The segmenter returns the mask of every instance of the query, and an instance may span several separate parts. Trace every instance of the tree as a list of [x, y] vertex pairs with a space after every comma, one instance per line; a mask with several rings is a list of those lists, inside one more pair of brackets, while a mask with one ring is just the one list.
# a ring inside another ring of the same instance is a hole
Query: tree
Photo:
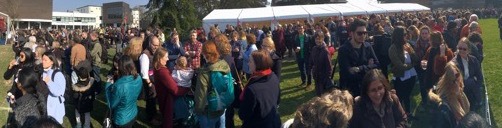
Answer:
[[19, 10], [18, 12], [20, 5], [20, 0], [7, 0], [3, 1], [0, 1], [0, 10], [6, 11], [5, 12], [8, 16], [9, 14], [10, 20], [11, 21], [5, 21], [11, 23], [11, 27], [10, 25], [11, 30], [14, 30], [14, 20], [18, 18], [19, 16]]
[[194, 0], [150, 0], [147, 6], [148, 10], [145, 15], [152, 17], [152, 21], [151, 26], [161, 26], [162, 29], [167, 30], [172, 30], [175, 28], [183, 37], [187, 37], [189, 31], [201, 26], [201, 20], [197, 19], [197, 10], [195, 9]]

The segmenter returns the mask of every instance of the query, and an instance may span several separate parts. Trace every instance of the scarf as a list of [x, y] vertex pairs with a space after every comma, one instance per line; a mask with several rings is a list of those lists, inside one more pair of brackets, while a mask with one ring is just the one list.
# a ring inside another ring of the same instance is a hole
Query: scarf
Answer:
[[[250, 81], [255, 80], [253, 79], [261, 78], [261, 77], [270, 75], [272, 72], [273, 71], [269, 68], [266, 69], [258, 71], [255, 71], [251, 76], [249, 80]], [[244, 89], [240, 95], [239, 96], [239, 100], [242, 101], [244, 100], [244, 96], [245, 90], [248, 88], [244, 88]], [[249, 86], [250, 82], [249, 81], [245, 87]]]

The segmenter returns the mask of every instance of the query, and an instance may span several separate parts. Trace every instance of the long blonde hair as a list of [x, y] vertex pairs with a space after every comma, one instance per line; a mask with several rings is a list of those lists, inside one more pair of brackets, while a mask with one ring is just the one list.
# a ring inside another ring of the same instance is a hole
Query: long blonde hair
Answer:
[[132, 38], [129, 42], [130, 45], [126, 48], [124, 54], [129, 56], [133, 59], [131, 60], [137, 61], [142, 52], [142, 45], [144, 40], [142, 38], [138, 37], [133, 37], [135, 38]]
[[[445, 73], [440, 79], [438, 83], [438, 94], [442, 100], [442, 102], [446, 102], [450, 108], [452, 113], [454, 114], [456, 120], [459, 121], [463, 116], [469, 112], [470, 108], [470, 104], [466, 96], [463, 91], [464, 86], [463, 81], [463, 79], [460, 71], [457, 67], [454, 62], [450, 61], [445, 67]], [[461, 80], [456, 80], [459, 79]]]

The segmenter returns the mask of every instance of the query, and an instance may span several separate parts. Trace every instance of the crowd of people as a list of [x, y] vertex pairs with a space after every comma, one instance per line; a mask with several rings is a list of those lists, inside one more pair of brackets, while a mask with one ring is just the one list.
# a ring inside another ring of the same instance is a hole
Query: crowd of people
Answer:
[[[481, 98], [484, 81], [481, 66], [484, 57], [481, 24], [477, 22], [479, 17], [470, 10], [436, 11], [426, 13], [404, 13], [389, 15], [372, 14], [367, 17], [332, 17], [313, 23], [309, 21], [278, 25], [274, 28], [243, 25], [233, 26], [228, 24], [223, 32], [215, 25], [206, 32], [200, 28], [190, 31], [187, 42], [179, 41], [182, 34], [174, 30], [165, 35], [160, 28], [135, 29], [107, 28], [86, 30], [78, 29], [74, 30], [60, 29], [50, 31], [43, 29], [19, 30], [14, 40], [10, 40], [16, 58], [9, 63], [4, 79], [12, 79], [13, 86], [8, 92], [8, 100], [13, 110], [8, 122], [11, 126], [26, 127], [39, 125], [40, 119], [63, 124], [63, 116], [76, 120], [74, 127], [91, 128], [90, 117], [97, 95], [103, 93], [106, 100], [108, 125], [115, 127], [134, 127], [139, 112], [137, 104], [138, 100], [144, 100], [148, 124], [166, 128], [176, 127], [233, 128], [235, 113], [242, 121], [242, 128], [265, 127], [269, 128], [288, 127], [409, 127], [409, 122], [416, 118], [411, 107], [411, 93], [417, 82], [420, 87], [422, 111], [434, 116], [433, 125], [440, 128], [468, 126], [474, 121], [485, 123], [475, 112], [484, 104]], [[316, 97], [298, 107], [294, 118], [281, 125], [279, 106], [281, 99], [281, 76], [282, 60], [296, 60], [301, 79], [300, 88], [314, 91]], [[64, 108], [71, 105], [76, 117], [69, 117]], [[116, 48], [114, 58], [108, 58], [109, 48]], [[110, 63], [111, 71], [101, 73], [104, 65]], [[333, 74], [338, 71], [340, 81], [335, 84]], [[99, 74], [108, 74], [103, 80]]]

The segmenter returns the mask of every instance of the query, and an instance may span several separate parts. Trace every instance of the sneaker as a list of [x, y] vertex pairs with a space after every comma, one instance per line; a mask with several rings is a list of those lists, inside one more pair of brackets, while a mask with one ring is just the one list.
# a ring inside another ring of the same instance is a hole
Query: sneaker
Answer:
[[299, 85], [299, 87], [303, 87], [307, 84], [304, 82], [303, 82]]

